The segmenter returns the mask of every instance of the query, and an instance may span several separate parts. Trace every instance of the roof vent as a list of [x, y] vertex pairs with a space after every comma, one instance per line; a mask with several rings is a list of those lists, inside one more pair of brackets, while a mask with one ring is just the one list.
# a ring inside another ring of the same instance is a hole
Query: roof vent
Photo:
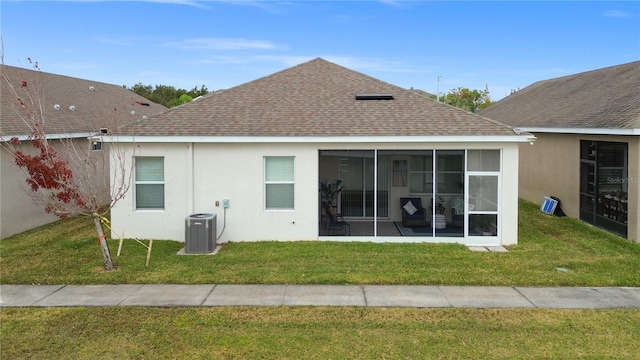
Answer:
[[69, 106], [69, 110], [74, 111], [76, 110], [76, 107], [74, 105], [70, 105], [72, 106]]
[[55, 104], [54, 107], [54, 109], [59, 110], [60, 110], [61, 107], [60, 104]]
[[135, 115], [136, 113], [133, 109], [130, 113], [131, 115]]
[[89, 86], [89, 90], [91, 91], [95, 91], [95, 87], [93, 86]]
[[355, 96], [356, 100], [393, 100], [394, 98], [392, 94], [356, 94]]

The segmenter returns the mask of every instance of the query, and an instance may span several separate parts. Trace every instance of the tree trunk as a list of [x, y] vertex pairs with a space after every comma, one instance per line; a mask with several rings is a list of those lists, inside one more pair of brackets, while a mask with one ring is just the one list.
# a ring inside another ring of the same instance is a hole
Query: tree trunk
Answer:
[[97, 234], [98, 234], [98, 240], [103, 254], [104, 262], [104, 266], [105, 270], [109, 271], [114, 270], [114, 268], [109, 250], [102, 226], [102, 224], [99, 217], [95, 216], [94, 215], [93, 219]]

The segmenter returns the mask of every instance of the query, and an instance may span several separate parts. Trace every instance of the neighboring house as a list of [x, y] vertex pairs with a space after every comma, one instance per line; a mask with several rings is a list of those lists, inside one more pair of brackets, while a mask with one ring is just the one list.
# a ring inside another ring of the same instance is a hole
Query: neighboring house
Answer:
[[534, 146], [520, 146], [520, 196], [540, 204], [545, 196], [555, 196], [561, 200], [561, 208], [566, 214], [635, 241], [640, 241], [640, 61], [581, 73], [535, 83], [478, 112], [483, 115], [535, 134], [537, 140]]
[[[532, 140], [531, 134], [516, 135], [510, 126], [437, 102], [419, 93], [398, 87], [318, 58], [236, 87], [206, 95], [202, 98], [126, 128], [117, 141], [123, 146], [128, 143], [135, 170], [132, 191], [112, 209], [112, 223], [116, 236], [185, 241], [186, 225], [200, 213], [216, 215], [216, 234], [220, 242], [318, 240], [398, 242], [453, 242], [471, 245], [516, 245], [518, 236], [518, 144]], [[322, 207], [318, 184], [341, 180], [343, 187], [327, 212]], [[412, 212], [412, 223], [401, 224], [408, 196], [420, 200], [422, 209]], [[337, 229], [327, 227], [332, 212], [341, 213], [349, 227], [337, 222]], [[451, 209], [458, 206], [454, 216]]]
[[[29, 152], [32, 147], [26, 140], [31, 132], [29, 125], [30, 121], [23, 116], [12, 87], [30, 109], [41, 112], [43, 117], [48, 138], [54, 141], [54, 146], [61, 147], [60, 139], [74, 139], [79, 143], [85, 142], [87, 151], [100, 151], [102, 145], [99, 141], [89, 142], [88, 137], [100, 133], [101, 129], [112, 132], [115, 126], [129, 124], [138, 119], [154, 115], [166, 110], [164, 106], [152, 103], [121, 86], [80, 79], [4, 65], [0, 65], [1, 84], [0, 91], [0, 142], [5, 142], [15, 137], [23, 141], [18, 145], [24, 152]], [[59, 219], [32, 203], [31, 196], [27, 194], [26, 173], [15, 165], [14, 159], [3, 147], [0, 151], [0, 238], [4, 238]], [[104, 165], [102, 187], [109, 189], [109, 172], [108, 163]], [[28, 94], [34, 96], [35, 107], [28, 104]]]

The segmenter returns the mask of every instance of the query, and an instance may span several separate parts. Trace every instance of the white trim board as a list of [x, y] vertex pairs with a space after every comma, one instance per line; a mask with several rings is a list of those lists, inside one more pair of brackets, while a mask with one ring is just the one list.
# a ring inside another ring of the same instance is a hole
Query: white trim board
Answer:
[[[98, 132], [83, 132], [79, 133], [74, 133], [46, 134], [46, 138], [50, 140], [62, 139], [83, 138], [87, 138], [96, 136]], [[25, 141], [30, 139], [30, 135], [0, 135], [0, 142], [8, 142], [12, 140], [10, 139], [16, 138], [20, 141]]]
[[623, 129], [601, 128], [557, 128], [535, 127], [520, 127], [519, 129], [526, 132], [535, 133], [556, 133], [579, 134], [602, 135], [623, 135], [640, 136], [640, 129]]
[[535, 136], [530, 135], [496, 136], [371, 136], [335, 137], [331, 136], [323, 137], [284, 137], [278, 136], [268, 137], [236, 136], [204, 136], [202, 137], [192, 136], [102, 136], [103, 142], [137, 143], [523, 143], [535, 141]]

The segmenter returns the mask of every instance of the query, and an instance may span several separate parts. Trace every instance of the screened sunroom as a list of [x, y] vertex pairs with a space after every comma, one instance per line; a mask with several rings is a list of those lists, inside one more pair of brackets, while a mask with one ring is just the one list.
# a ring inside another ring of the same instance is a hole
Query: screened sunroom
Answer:
[[466, 239], [479, 237], [488, 238], [479, 242], [496, 243], [501, 234], [502, 149], [437, 149], [403, 150], [319, 150], [319, 236], [411, 238], [415, 241], [438, 241], [467, 243]]

